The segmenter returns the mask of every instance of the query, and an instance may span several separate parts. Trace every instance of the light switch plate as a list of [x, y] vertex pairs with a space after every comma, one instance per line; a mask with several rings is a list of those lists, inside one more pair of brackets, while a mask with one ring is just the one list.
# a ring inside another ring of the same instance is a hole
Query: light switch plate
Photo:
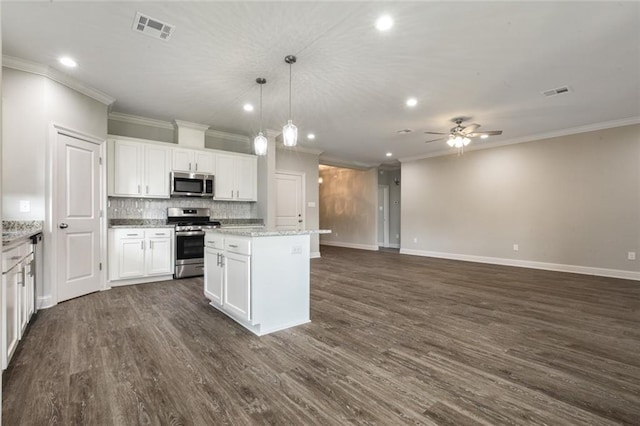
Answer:
[[316, 207], [316, 203], [314, 202], [308, 202], [308, 207], [310, 208], [314, 208]]

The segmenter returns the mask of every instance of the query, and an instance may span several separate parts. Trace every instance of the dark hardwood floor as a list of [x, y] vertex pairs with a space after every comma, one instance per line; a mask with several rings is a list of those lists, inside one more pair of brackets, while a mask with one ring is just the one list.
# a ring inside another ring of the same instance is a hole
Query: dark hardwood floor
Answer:
[[640, 286], [638, 282], [365, 251], [322, 246], [322, 259], [312, 260], [312, 323], [258, 338], [209, 306], [202, 295], [202, 279], [147, 284], [114, 289], [69, 301], [39, 313], [3, 376], [3, 422], [8, 425], [128, 425], [136, 424], [207, 425], [230, 424], [448, 424], [452, 425], [547, 424], [640, 424]]

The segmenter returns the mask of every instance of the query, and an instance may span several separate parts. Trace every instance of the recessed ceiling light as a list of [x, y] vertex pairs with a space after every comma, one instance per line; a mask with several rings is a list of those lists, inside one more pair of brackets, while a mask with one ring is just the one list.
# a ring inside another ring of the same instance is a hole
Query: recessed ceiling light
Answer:
[[390, 152], [386, 153], [387, 158], [388, 157], [391, 157], [393, 155], [391, 154], [393, 153]]
[[243, 107], [244, 111], [250, 112], [254, 110], [254, 109], [253, 105], [246, 103]]
[[408, 100], [407, 98], [406, 104], [407, 106], [412, 107], [416, 106], [418, 102], [416, 98], [409, 98]]
[[393, 27], [393, 19], [388, 15], [383, 15], [377, 19], [375, 25], [378, 30], [382, 31], [386, 31]]
[[67, 66], [72, 68], [77, 66], [77, 62], [71, 58], [69, 57], [61, 57], [60, 59], [59, 57], [59, 62], [63, 65]]
[[480, 136], [482, 140], [483, 139], [486, 139], [490, 136], [486, 134], [484, 134]]
[[313, 140], [315, 139], [315, 134], [311, 133], [310, 132], [307, 136], [308, 139]]

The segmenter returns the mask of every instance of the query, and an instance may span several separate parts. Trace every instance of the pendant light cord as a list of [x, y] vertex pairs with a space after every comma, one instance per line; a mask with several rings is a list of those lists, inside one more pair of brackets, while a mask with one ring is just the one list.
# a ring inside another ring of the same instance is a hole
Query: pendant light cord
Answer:
[[260, 84], [260, 132], [262, 132], [263, 113], [263, 84]]
[[289, 91], [289, 120], [292, 120], [292, 65], [293, 64], [289, 63], [290, 68], [290, 72]]

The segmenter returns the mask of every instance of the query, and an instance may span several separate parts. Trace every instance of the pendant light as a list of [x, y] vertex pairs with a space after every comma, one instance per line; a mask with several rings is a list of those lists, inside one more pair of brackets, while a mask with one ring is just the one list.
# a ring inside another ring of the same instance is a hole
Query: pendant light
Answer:
[[292, 82], [292, 76], [291, 74], [292, 64], [296, 63], [297, 58], [293, 55], [287, 55], [284, 60], [289, 66], [290, 71], [289, 80], [289, 119], [287, 124], [283, 128], [283, 142], [286, 147], [291, 147], [296, 146], [297, 142], [297, 127], [292, 123], [291, 104], [292, 106], [291, 98], [292, 88], [291, 90]]
[[254, 150], [256, 155], [261, 156], [265, 156], [267, 153], [268, 142], [262, 131], [262, 117], [263, 109], [262, 105], [263, 95], [263, 85], [266, 84], [266, 79], [262, 78], [257, 78], [256, 81], [260, 86], [260, 129], [258, 134], [254, 140]]

